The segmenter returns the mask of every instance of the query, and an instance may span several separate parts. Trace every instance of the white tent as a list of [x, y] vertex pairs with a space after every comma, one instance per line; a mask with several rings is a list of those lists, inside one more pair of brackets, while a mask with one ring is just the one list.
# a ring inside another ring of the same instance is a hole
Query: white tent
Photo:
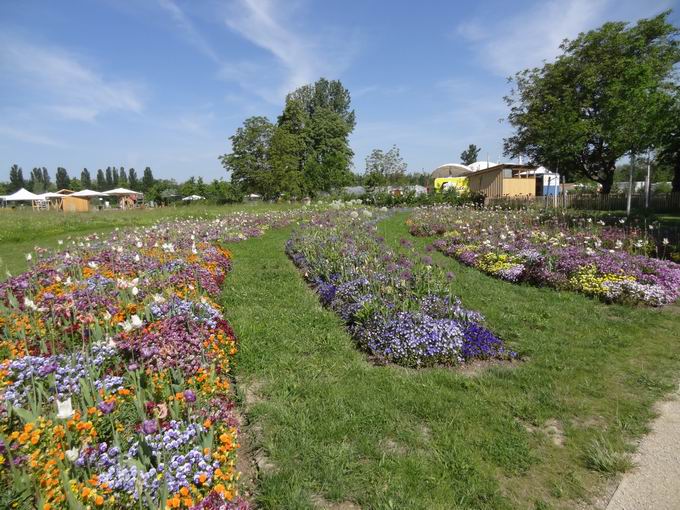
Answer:
[[103, 192], [107, 195], [112, 196], [120, 196], [139, 195], [143, 195], [143, 193], [131, 190], [124, 188], [117, 188], [107, 191]]
[[10, 195], [4, 197], [4, 201], [30, 201], [45, 200], [40, 196], [35, 194], [29, 191], [22, 187], [21, 189], [14, 193]]
[[91, 198], [100, 197], [104, 198], [109, 196], [108, 195], [104, 193], [99, 192], [92, 190], [86, 189], [84, 190], [73, 193], [67, 196], [69, 196], [83, 198]]
[[432, 173], [431, 177], [434, 179], [438, 178], [453, 177], [459, 177], [468, 175], [472, 173], [470, 169], [466, 166], [461, 164], [453, 163], [449, 163], [440, 166], [435, 169]]
[[62, 194], [53, 192], [48, 192], [37, 195], [41, 198], [39, 199], [47, 200], [53, 198], [62, 198], [67, 195]]
[[500, 163], [489, 161], [482, 161], [480, 160], [468, 165], [469, 169], [473, 171], [474, 172], [487, 169], [488, 168], [499, 165]]
[[192, 195], [182, 198], [183, 201], [190, 201], [201, 200], [205, 199], [205, 197], [198, 195]]

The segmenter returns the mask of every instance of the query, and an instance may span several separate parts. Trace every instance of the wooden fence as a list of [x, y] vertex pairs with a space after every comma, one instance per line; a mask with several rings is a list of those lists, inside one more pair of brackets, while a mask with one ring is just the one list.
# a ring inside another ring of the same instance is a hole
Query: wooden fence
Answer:
[[[626, 211], [628, 198], [626, 194], [615, 194], [611, 193], [607, 195], [593, 194], [572, 193], [555, 196], [539, 196], [486, 198], [486, 205], [509, 207], [513, 208], [526, 207], [550, 208], [554, 207], [563, 208], [614, 211]], [[654, 194], [650, 196], [648, 211], [658, 213], [667, 213], [680, 212], [680, 192]], [[632, 209], [645, 209], [645, 194], [637, 193], [632, 195]]]

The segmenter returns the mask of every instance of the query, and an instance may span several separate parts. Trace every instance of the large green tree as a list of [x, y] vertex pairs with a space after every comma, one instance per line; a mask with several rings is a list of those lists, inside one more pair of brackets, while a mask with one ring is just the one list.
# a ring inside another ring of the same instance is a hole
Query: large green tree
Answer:
[[506, 100], [510, 108], [509, 122], [515, 129], [515, 133], [505, 140], [505, 154], [514, 157], [525, 155], [534, 163], [544, 165], [570, 177], [584, 176], [599, 183], [603, 193], [610, 193], [617, 160], [626, 155], [640, 154], [658, 143], [663, 118], [668, 115], [669, 103], [668, 85], [672, 77], [673, 66], [680, 60], [678, 29], [667, 21], [669, 13], [665, 12], [654, 18], [640, 20], [635, 25], [619, 22], [606, 23], [600, 28], [581, 34], [572, 41], [565, 41], [561, 46], [562, 53], [553, 63], [520, 72], [514, 78], [514, 88]]
[[155, 182], [155, 177], [154, 179], [153, 173], [150, 167], [146, 167], [143, 173], [142, 182], [142, 191], [145, 193], [150, 190], [154, 186]]
[[270, 142], [269, 157], [272, 174], [272, 191], [277, 194], [282, 194], [292, 197], [300, 197], [307, 191], [304, 172], [307, 150], [306, 130], [309, 119], [301, 102], [295, 99], [289, 99], [282, 114], [279, 118]]
[[349, 132], [352, 132], [356, 123], [354, 110], [350, 109], [351, 101], [349, 90], [345, 88], [339, 80], [329, 80], [321, 78], [314, 83], [305, 85], [288, 94], [286, 98], [286, 103], [292, 100], [298, 101], [306, 113], [307, 117], [313, 118], [318, 111], [322, 109], [328, 110], [337, 114], [344, 120], [347, 125]]
[[83, 189], [89, 189], [92, 187], [91, 176], [88, 169], [84, 168], [81, 172], [80, 182]]
[[666, 120], [658, 150], [658, 158], [660, 162], [672, 168], [673, 175], [672, 180], [672, 188], [673, 192], [680, 192], [680, 87], [676, 87], [671, 93], [673, 97], [673, 102]]
[[134, 168], [130, 168], [128, 172], [128, 182], [130, 187], [133, 191], [137, 191], [139, 187], [140, 183], [135, 169]]
[[68, 173], [66, 169], [62, 167], [58, 167], [57, 169], [55, 178], [56, 184], [58, 190], [64, 189], [68, 189], [70, 186], [70, 179]]
[[22, 168], [15, 164], [10, 168], [9, 179], [8, 192], [13, 193], [26, 186], [26, 183], [23, 176], [23, 172]]
[[98, 169], [96, 179], [96, 190], [99, 191], [104, 191], [106, 188], [106, 180], [104, 172], [102, 169]]
[[264, 116], [254, 116], [245, 120], [243, 126], [238, 128], [235, 134], [231, 136], [232, 152], [221, 156], [219, 159], [226, 170], [231, 173], [231, 182], [246, 193], [256, 193], [269, 196], [272, 194], [272, 176], [269, 158], [270, 143], [274, 130], [274, 125]]

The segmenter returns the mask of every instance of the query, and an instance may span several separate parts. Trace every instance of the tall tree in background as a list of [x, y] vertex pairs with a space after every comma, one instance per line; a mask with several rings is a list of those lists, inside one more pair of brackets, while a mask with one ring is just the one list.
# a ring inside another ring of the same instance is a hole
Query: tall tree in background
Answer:
[[113, 187], [117, 187], [119, 184], [119, 172], [117, 168], [113, 166], [112, 171], [112, 185]]
[[226, 171], [231, 172], [231, 182], [247, 193], [257, 193], [267, 195], [271, 195], [272, 178], [269, 160], [269, 149], [274, 127], [266, 117], [256, 116], [245, 120], [243, 126], [238, 128], [235, 134], [230, 137], [232, 145], [232, 152], [219, 157]]
[[50, 188], [52, 183], [51, 184], [51, 179], [48, 171], [46, 167], [42, 167], [42, 181], [44, 185], [45, 191], [49, 191]]
[[355, 126], [355, 111], [350, 109], [351, 100], [349, 91], [342, 84], [339, 80], [330, 81], [324, 78], [322, 78], [312, 84], [305, 85], [288, 94], [286, 98], [286, 103], [292, 100], [298, 101], [306, 113], [307, 117], [313, 118], [319, 110], [323, 109], [328, 110], [337, 114], [344, 120], [350, 133], [352, 132]]
[[369, 186], [383, 186], [387, 184], [395, 184], [401, 182], [406, 172], [407, 166], [400, 154], [398, 147], [394, 144], [391, 149], [385, 152], [380, 149], [374, 149], [366, 158], [366, 174], [365, 183]]
[[22, 168], [15, 164], [10, 168], [9, 181], [8, 192], [13, 193], [26, 186], [25, 180], [24, 180]]
[[506, 100], [511, 109], [508, 118], [516, 133], [505, 140], [505, 154], [514, 157], [525, 155], [534, 163], [546, 166], [568, 176], [583, 176], [598, 182], [606, 195], [611, 189], [617, 160], [626, 155], [640, 154], [657, 143], [661, 136], [660, 129], [670, 107], [667, 89], [674, 65], [680, 61], [678, 29], [668, 22], [669, 11], [653, 18], [641, 20], [631, 27], [625, 23], [607, 23], [598, 29], [580, 35], [572, 41], [565, 41], [561, 46], [563, 53], [556, 60], [541, 67], [520, 72], [514, 77], [514, 88]]
[[81, 173], [80, 179], [80, 183], [83, 189], [91, 189], [92, 185], [91, 178], [90, 174], [87, 168], [84, 168]]
[[292, 197], [301, 197], [305, 192], [304, 168], [306, 159], [306, 146], [305, 131], [307, 119], [306, 113], [300, 101], [292, 99], [287, 102], [283, 112], [278, 121], [270, 142], [269, 157], [272, 175], [272, 193], [276, 194], [280, 193]]
[[481, 150], [481, 149], [474, 144], [470, 144], [466, 150], [461, 153], [460, 157], [462, 164], [466, 165], [470, 165], [478, 160], [478, 156]]
[[30, 191], [37, 194], [41, 194], [47, 191], [47, 187], [44, 181], [44, 174], [41, 168], [36, 167], [32, 169], [26, 188]]
[[118, 186], [127, 188], [129, 184], [128, 185], [128, 180], [126, 172], [124, 167], [121, 167], [121, 168], [118, 175]]
[[147, 166], [143, 172], [142, 183], [142, 191], [145, 193], [150, 190], [153, 186], [155, 181], [151, 168]]
[[104, 172], [102, 169], [98, 169], [96, 179], [96, 190], [99, 191], [104, 191], [106, 188], [106, 180]]
[[55, 179], [56, 185], [58, 190], [63, 189], [68, 189], [70, 186], [70, 179], [68, 173], [66, 169], [62, 167], [58, 167], [56, 173]]
[[129, 170], [128, 181], [130, 187], [133, 191], [137, 191], [139, 188], [139, 181], [138, 177], [134, 168], [130, 168]]
[[105, 171], [106, 189], [110, 189], [114, 187], [114, 182], [112, 169], [111, 167], [107, 167]]

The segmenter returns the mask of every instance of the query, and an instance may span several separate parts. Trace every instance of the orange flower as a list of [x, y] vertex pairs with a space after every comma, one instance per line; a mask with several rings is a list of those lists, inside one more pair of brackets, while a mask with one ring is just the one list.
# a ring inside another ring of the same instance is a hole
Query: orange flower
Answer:
[[181, 495], [186, 497], [187, 496], [189, 495], [189, 491], [187, 487], [181, 487], [179, 492], [180, 492]]
[[103, 496], [99, 495], [98, 494], [95, 498], [95, 504], [99, 506], [100, 506], [104, 503], [104, 499]]
[[203, 473], [202, 472], [199, 476], [199, 481], [202, 485], [207, 479], [207, 475]]

